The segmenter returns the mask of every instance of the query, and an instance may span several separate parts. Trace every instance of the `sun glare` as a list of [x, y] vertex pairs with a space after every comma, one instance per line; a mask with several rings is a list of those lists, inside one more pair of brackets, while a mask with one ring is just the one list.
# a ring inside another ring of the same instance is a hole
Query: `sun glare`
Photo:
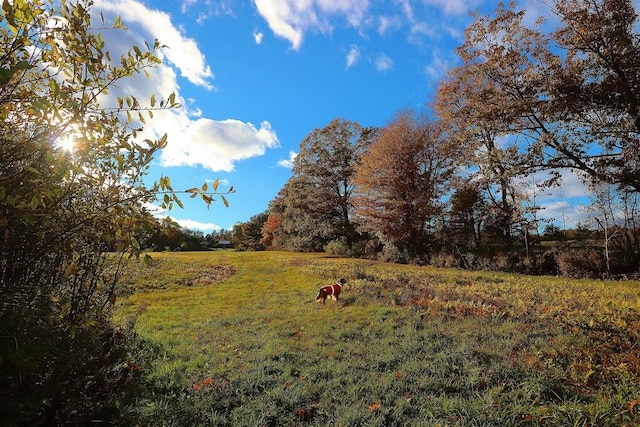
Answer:
[[72, 153], [74, 150], [76, 146], [76, 142], [74, 138], [67, 137], [63, 136], [61, 136], [55, 140], [54, 145], [70, 153]]

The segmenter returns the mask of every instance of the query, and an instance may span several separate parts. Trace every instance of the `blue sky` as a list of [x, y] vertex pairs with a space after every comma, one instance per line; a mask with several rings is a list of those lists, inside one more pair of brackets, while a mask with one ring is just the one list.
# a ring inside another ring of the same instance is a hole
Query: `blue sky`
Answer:
[[[113, 55], [127, 46], [157, 39], [168, 46], [161, 51], [162, 65], [151, 72], [151, 79], [137, 78], [119, 88], [143, 100], [175, 92], [182, 105], [180, 109], [158, 113], [145, 128], [143, 137], [154, 137], [167, 133], [170, 141], [154, 164], [149, 177], [152, 181], [162, 174], [170, 176], [174, 189], [186, 189], [219, 179], [222, 192], [233, 186], [237, 192], [228, 196], [230, 208], [217, 201], [208, 210], [202, 202], [184, 199], [185, 208], [165, 212], [185, 227], [206, 232], [219, 228], [230, 229], [235, 224], [264, 211], [291, 175], [291, 162], [303, 138], [316, 128], [322, 128], [337, 116], [366, 126], [384, 126], [402, 107], [423, 107], [428, 102], [438, 82], [457, 61], [454, 49], [463, 42], [463, 31], [471, 23], [470, 10], [492, 13], [498, 2], [483, 0], [107, 0], [96, 0], [94, 10], [108, 18], [118, 13], [129, 31], [108, 31], [103, 34]], [[569, 177], [561, 192], [548, 196], [546, 216], [576, 216], [576, 205], [569, 202], [584, 193], [577, 179]], [[539, 1], [520, 0], [532, 23], [545, 9]], [[103, 103], [117, 95], [113, 90]]]

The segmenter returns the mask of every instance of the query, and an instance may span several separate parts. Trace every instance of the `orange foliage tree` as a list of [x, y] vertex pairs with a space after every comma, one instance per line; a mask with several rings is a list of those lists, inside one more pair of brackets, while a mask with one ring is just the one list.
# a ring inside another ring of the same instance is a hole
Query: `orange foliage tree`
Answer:
[[355, 214], [360, 230], [375, 236], [387, 249], [396, 248], [400, 257], [412, 257], [429, 253], [431, 249], [429, 243], [434, 236], [437, 222], [443, 211], [443, 201], [450, 191], [450, 184], [456, 169], [456, 144], [451, 144], [438, 124], [425, 116], [418, 116], [415, 112], [407, 110], [401, 112], [382, 130], [356, 166], [355, 182], [357, 190], [354, 199]]

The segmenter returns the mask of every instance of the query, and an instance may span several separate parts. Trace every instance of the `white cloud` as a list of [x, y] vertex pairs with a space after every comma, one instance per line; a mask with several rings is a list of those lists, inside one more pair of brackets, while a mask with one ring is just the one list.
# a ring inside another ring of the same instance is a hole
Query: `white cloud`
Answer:
[[[138, 30], [150, 36], [150, 44], [155, 38], [169, 47], [162, 49], [162, 54], [171, 63], [180, 70], [182, 76], [194, 84], [209, 89], [213, 89], [212, 83], [213, 75], [204, 55], [199, 49], [195, 40], [184, 36], [171, 22], [170, 15], [165, 12], [149, 8], [135, 0], [96, 0], [95, 9], [119, 15], [127, 27], [134, 33]], [[142, 40], [136, 40], [134, 44], [142, 44]]]
[[385, 35], [390, 29], [396, 29], [400, 27], [399, 20], [395, 18], [384, 16], [380, 16], [378, 19], [377, 33], [381, 36]]
[[176, 223], [184, 229], [195, 231], [200, 231], [204, 232], [221, 230], [223, 228], [217, 224], [211, 223], [205, 223], [189, 219], [180, 219], [164, 214], [154, 215], [157, 219], [162, 220], [168, 218], [172, 221]]
[[205, 21], [211, 17], [211, 14], [204, 12], [200, 12], [198, 15], [197, 19], [196, 17], [196, 21], [199, 25], [203, 25]]
[[197, 230], [206, 231], [221, 230], [222, 226], [208, 222], [201, 222], [190, 219], [178, 219], [168, 214], [168, 210], [152, 203], [145, 203], [144, 205], [148, 212], [155, 218], [161, 220], [168, 218], [177, 223], [180, 227], [189, 229], [190, 230]]
[[263, 39], [264, 35], [263, 33], [258, 31], [254, 31], [253, 36], [256, 44], [259, 45], [261, 44]]
[[278, 36], [284, 38], [290, 42], [294, 50], [298, 50], [302, 42], [304, 27], [306, 26], [301, 18], [303, 14], [295, 10], [292, 10], [288, 2], [283, 2], [268, 0], [253, 0], [259, 12], [267, 22], [272, 31]]
[[481, 0], [396, 0], [389, 2], [378, 2], [375, 8], [370, 8], [371, 0], [252, 0], [258, 12], [264, 18], [275, 35], [290, 42], [293, 50], [299, 50], [307, 32], [331, 33], [334, 27], [346, 24], [356, 29], [362, 37], [367, 38], [366, 30], [374, 30], [381, 36], [404, 27], [409, 31], [408, 39], [415, 44], [422, 44], [425, 37], [430, 39], [439, 37], [442, 30], [452, 19], [456, 21], [455, 27], [468, 24], [468, 13], [478, 8], [482, 2]]
[[205, 223], [189, 219], [180, 219], [169, 216], [172, 220], [178, 223], [183, 228], [191, 230], [210, 231], [219, 230], [223, 228], [217, 224], [211, 223]]
[[436, 81], [442, 79], [446, 74], [448, 70], [452, 68], [452, 64], [443, 59], [440, 55], [440, 53], [437, 49], [432, 51], [433, 58], [430, 64], [426, 65], [424, 69], [428, 77], [432, 80]]
[[295, 159], [297, 155], [297, 153], [293, 151], [289, 151], [289, 159], [284, 159], [280, 160], [277, 164], [282, 167], [291, 169], [292, 167], [293, 169]]
[[[94, 13], [104, 12], [106, 21], [109, 14], [119, 14], [129, 31], [105, 31], [104, 36], [107, 48], [116, 59], [133, 44], [142, 45], [141, 40], [153, 40], [156, 31], [150, 28], [151, 23], [164, 22], [163, 34], [173, 34], [173, 38], [179, 42], [176, 50], [187, 49], [172, 60], [168, 56], [160, 55], [163, 63], [149, 70], [150, 79], [141, 74], [121, 81], [100, 99], [102, 107], [116, 107], [115, 96], [133, 95], [143, 106], [153, 93], [158, 101], [172, 93], [176, 93], [176, 101], [181, 104], [180, 108], [156, 111], [152, 120], [148, 119], [143, 131], [138, 133], [138, 140], [156, 139], [166, 133], [168, 137], [168, 145], [160, 154], [161, 166], [189, 166], [200, 165], [212, 171], [233, 171], [235, 162], [255, 156], [263, 155], [267, 148], [277, 147], [279, 143], [276, 134], [268, 122], [263, 122], [259, 128], [236, 119], [214, 120], [204, 117], [200, 108], [190, 99], [181, 98], [176, 69], [166, 62], [181, 64], [185, 69], [200, 70], [194, 74], [203, 77], [211, 74], [205, 62], [194, 68], [189, 67], [206, 59], [195, 43], [182, 35], [172, 26], [168, 16], [162, 12], [149, 10], [139, 3], [129, 0], [120, 2], [97, 0]], [[117, 7], [128, 8], [137, 12], [137, 19], [131, 14]], [[192, 83], [202, 84], [197, 77]]]
[[445, 14], [452, 15], [463, 15], [474, 9], [478, 4], [478, 0], [422, 0], [425, 5], [434, 6], [443, 10], [444, 10]]
[[[230, 181], [227, 179], [217, 179], [219, 186], [229, 187], [230, 185]], [[217, 180], [215, 179], [211, 179], [207, 178], [206, 177], [205, 182], [209, 183], [213, 183]]]
[[169, 133], [169, 138], [172, 142], [162, 152], [160, 160], [162, 166], [195, 166], [199, 165], [213, 171], [232, 171], [234, 167], [234, 162], [264, 154], [266, 149], [277, 147], [279, 143], [276, 133], [272, 130], [270, 124], [265, 121], [257, 129], [253, 124], [231, 119], [219, 121], [201, 118], [191, 122], [176, 134]]
[[329, 17], [343, 17], [352, 27], [358, 27], [363, 20], [369, 5], [369, 0], [353, 0], [349, 1], [339, 0], [253, 0], [258, 12], [267, 22], [274, 34], [289, 41], [293, 50], [298, 50], [301, 46], [305, 31], [316, 30], [323, 32], [331, 32], [332, 27], [329, 23]]
[[194, 5], [197, 4], [198, 0], [182, 0], [181, 5], [181, 12], [184, 13], [190, 8]]
[[376, 57], [374, 61], [377, 71], [383, 73], [392, 69], [394, 65], [394, 64], [393, 60], [383, 53], [382, 53]]
[[561, 170], [561, 181], [559, 187], [541, 188], [538, 186], [545, 180], [549, 178], [548, 173], [540, 172], [529, 178], [521, 184], [524, 188], [523, 189], [529, 196], [530, 202], [541, 208], [537, 214], [537, 218], [541, 220], [551, 220], [557, 225], [562, 228], [571, 228], [576, 226], [580, 222], [584, 222], [587, 217], [582, 206], [588, 202], [589, 192], [585, 185], [575, 173], [568, 170]]
[[348, 69], [355, 65], [356, 65], [360, 58], [360, 51], [357, 45], [352, 45], [349, 51], [346, 56], [346, 69]]
[[398, 2], [404, 15], [407, 17], [410, 22], [414, 22], [414, 16], [413, 9], [409, 0], [398, 0]]
[[211, 223], [204, 223], [197, 221], [189, 219], [178, 219], [169, 215], [167, 210], [159, 206], [152, 203], [144, 203], [145, 207], [150, 214], [157, 219], [161, 220], [168, 218], [177, 223], [182, 227], [187, 229], [194, 230], [208, 231], [219, 230], [223, 228], [217, 224]]

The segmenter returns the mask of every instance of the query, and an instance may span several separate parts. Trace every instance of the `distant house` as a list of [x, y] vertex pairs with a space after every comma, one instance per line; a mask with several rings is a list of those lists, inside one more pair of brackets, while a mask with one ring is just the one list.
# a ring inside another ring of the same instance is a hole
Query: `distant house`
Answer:
[[218, 243], [218, 247], [229, 248], [231, 247], [231, 241], [227, 240], [219, 240]]

